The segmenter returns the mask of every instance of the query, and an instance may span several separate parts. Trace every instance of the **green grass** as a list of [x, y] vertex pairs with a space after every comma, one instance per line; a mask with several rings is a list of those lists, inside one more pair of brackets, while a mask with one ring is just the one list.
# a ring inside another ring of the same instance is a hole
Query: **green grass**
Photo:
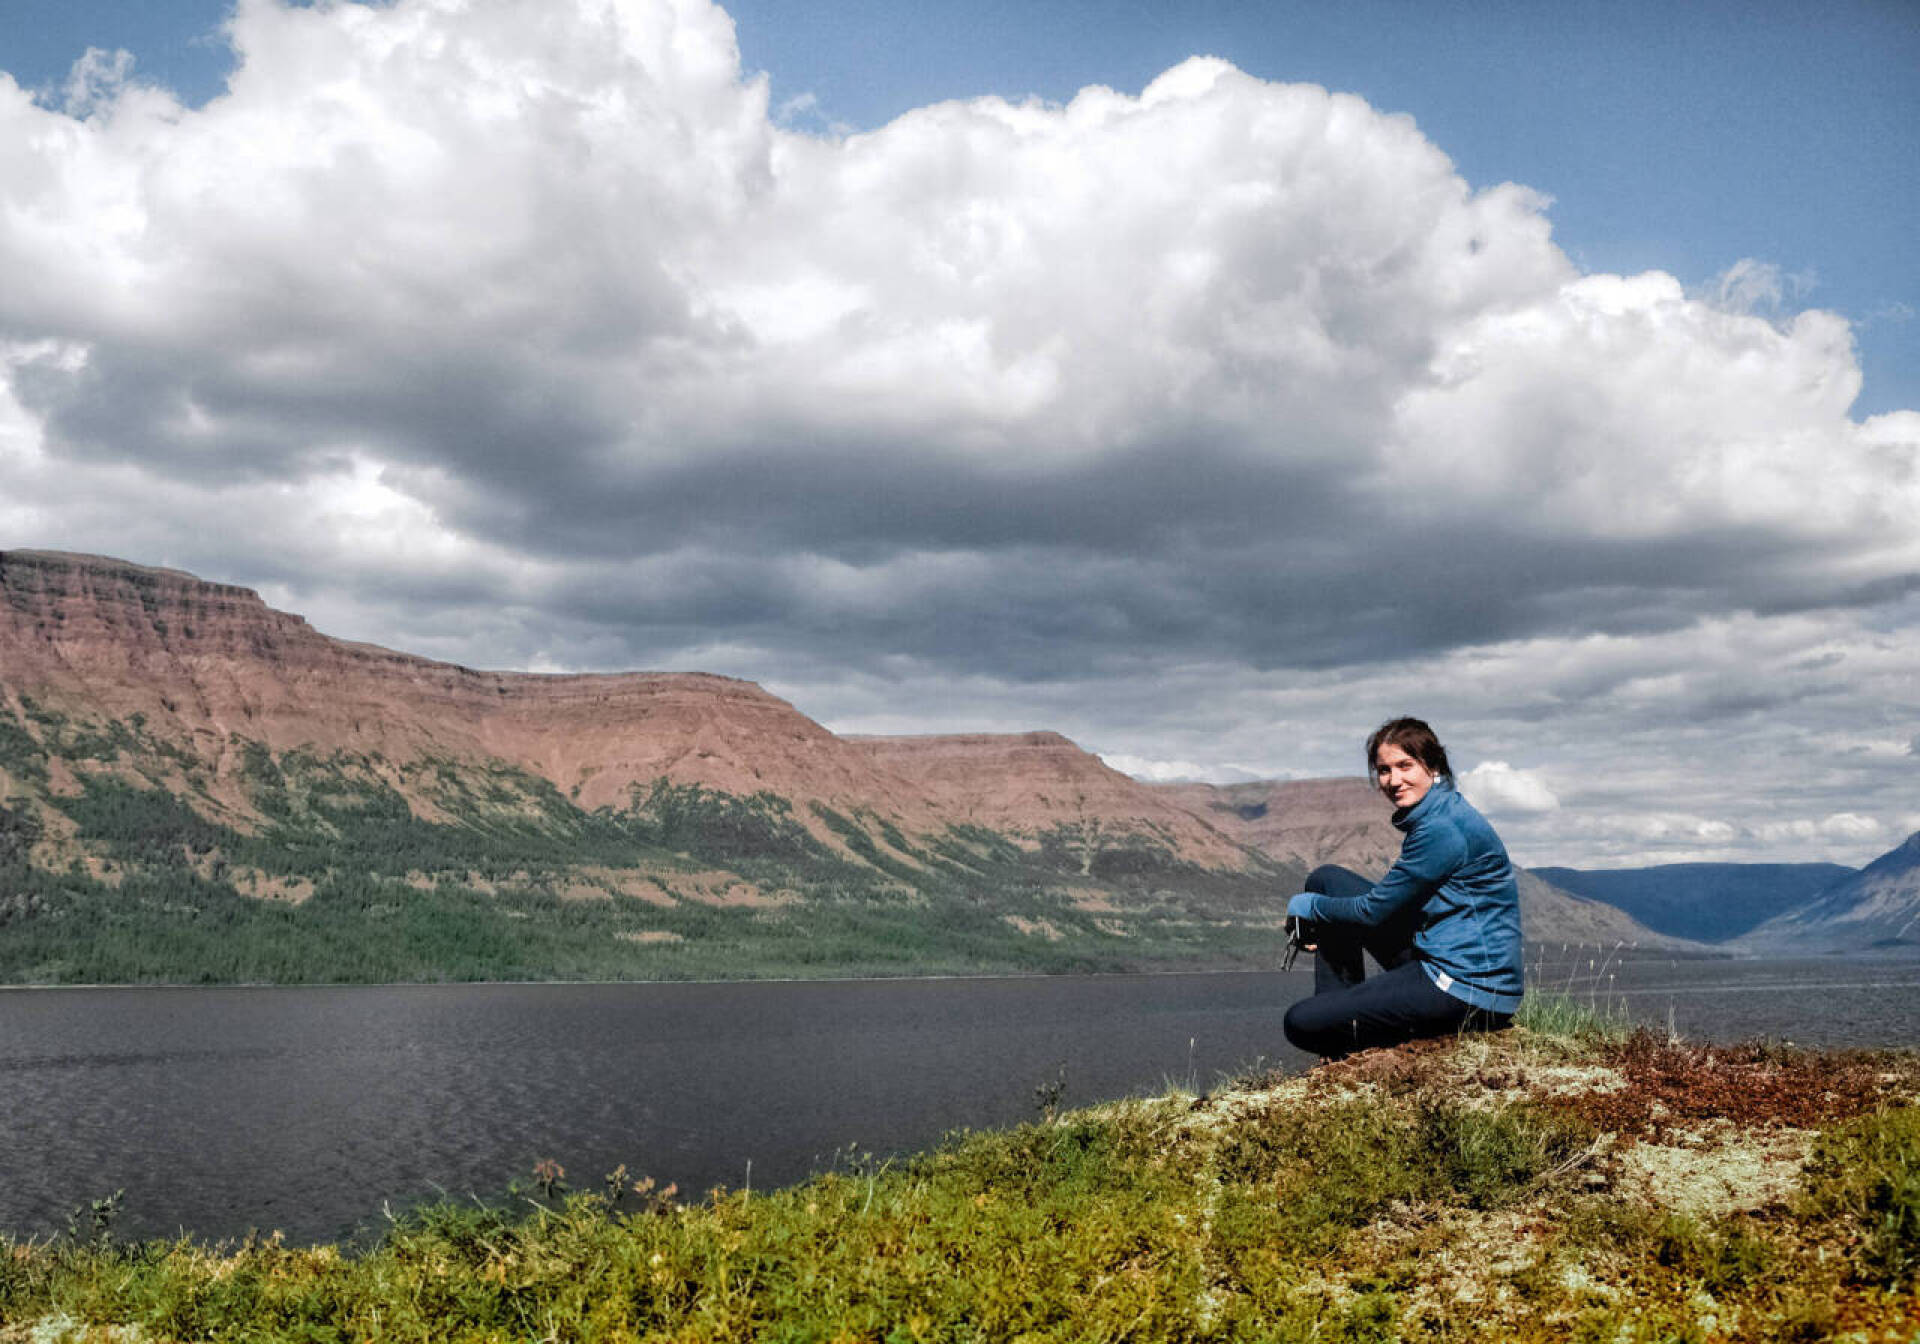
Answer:
[[1824, 1135], [1811, 1160], [1803, 1211], [1814, 1216], [1830, 1216], [1853, 1229], [1859, 1240], [1859, 1259], [1865, 1276], [1891, 1290], [1920, 1288], [1920, 1109], [1909, 1108], [1863, 1117]]
[[1547, 1035], [1581, 1039], [1618, 1041], [1629, 1035], [1633, 1027], [1621, 1003], [1603, 1003], [1590, 996], [1583, 999], [1571, 993], [1548, 990], [1528, 989], [1514, 1017], [1515, 1024]]
[[290, 1248], [273, 1238], [214, 1249], [183, 1242], [119, 1245], [85, 1220], [61, 1243], [0, 1246], [0, 1340], [107, 1338], [291, 1341], [407, 1340], [1190, 1341], [1911, 1339], [1920, 1324], [1914, 1281], [1920, 1113], [1897, 1102], [1920, 1082], [1913, 1058], [1888, 1065], [1888, 1096], [1822, 1132], [1793, 1197], [1730, 1213], [1693, 1213], [1622, 1178], [1626, 1168], [1579, 1111], [1514, 1081], [1546, 1067], [1609, 1069], [1615, 1047], [1515, 1032], [1406, 1055], [1383, 1051], [1313, 1075], [1215, 1095], [1127, 1101], [1001, 1132], [957, 1134], [935, 1151], [895, 1164], [854, 1156], [804, 1184], [771, 1192], [712, 1191], [682, 1203], [620, 1172], [568, 1194], [554, 1172], [500, 1206], [450, 1202], [409, 1212], [372, 1249]]

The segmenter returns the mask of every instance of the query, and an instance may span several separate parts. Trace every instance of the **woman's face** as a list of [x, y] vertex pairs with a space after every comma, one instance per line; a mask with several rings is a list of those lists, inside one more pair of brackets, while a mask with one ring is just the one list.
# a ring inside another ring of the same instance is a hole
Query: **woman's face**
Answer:
[[1414, 806], [1426, 796], [1435, 779], [1433, 772], [1420, 762], [1396, 746], [1383, 743], [1377, 750], [1374, 763], [1377, 787], [1397, 810]]

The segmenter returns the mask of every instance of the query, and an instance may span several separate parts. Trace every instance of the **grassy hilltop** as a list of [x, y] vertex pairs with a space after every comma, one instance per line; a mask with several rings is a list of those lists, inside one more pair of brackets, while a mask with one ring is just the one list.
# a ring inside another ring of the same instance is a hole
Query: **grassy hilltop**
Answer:
[[274, 1238], [212, 1249], [183, 1244], [120, 1245], [81, 1226], [67, 1243], [0, 1247], [0, 1340], [1073, 1340], [1914, 1340], [1920, 1327], [1920, 1056], [1695, 1046], [1651, 1037], [1559, 1036], [1518, 1031], [1373, 1053], [1298, 1078], [1245, 1078], [1208, 1096], [1174, 1095], [1052, 1116], [1007, 1132], [955, 1135], [937, 1151], [896, 1164], [858, 1158], [793, 1189], [677, 1197], [619, 1171], [570, 1191], [549, 1165], [508, 1209], [451, 1204], [413, 1212], [370, 1252], [287, 1248]]

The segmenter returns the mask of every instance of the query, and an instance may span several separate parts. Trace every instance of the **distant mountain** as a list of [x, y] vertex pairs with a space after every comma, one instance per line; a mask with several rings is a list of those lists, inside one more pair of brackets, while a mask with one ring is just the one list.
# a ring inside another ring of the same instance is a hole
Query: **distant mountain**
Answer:
[[[1262, 781], [1228, 785], [1172, 784], [1157, 787], [1213, 823], [1231, 837], [1274, 858], [1309, 870], [1325, 863], [1339, 864], [1373, 879], [1383, 875], [1398, 855], [1403, 835], [1390, 823], [1391, 811], [1368, 780], [1356, 777], [1297, 781]], [[1697, 942], [1652, 930], [1616, 907], [1559, 888], [1540, 871], [1517, 871], [1525, 936], [1535, 943], [1624, 945], [1637, 948], [1695, 952], [1703, 950]]]
[[[1379, 799], [1358, 779], [1170, 790], [1133, 781], [1056, 733], [842, 738], [754, 684], [700, 673], [548, 675], [480, 671], [326, 636], [247, 589], [101, 556], [0, 550], [0, 981], [652, 978], [1273, 964], [1281, 941], [1282, 901], [1319, 861], [1382, 872], [1400, 846]], [[1525, 881], [1528, 935], [1545, 942], [1653, 939], [1617, 911]]]
[[1825, 890], [1808, 903], [1770, 919], [1735, 942], [1741, 950], [1770, 955], [1810, 955], [1827, 953], [1920, 952], [1920, 831], [1899, 846]]
[[1261, 781], [1221, 785], [1197, 783], [1157, 785], [1164, 795], [1205, 818], [1227, 835], [1270, 856], [1308, 869], [1333, 862], [1369, 876], [1383, 874], [1398, 855], [1403, 836], [1390, 824], [1390, 811], [1369, 781], [1359, 777], [1289, 781]]
[[1298, 887], [1300, 870], [1250, 849], [1057, 735], [845, 740], [752, 683], [691, 672], [545, 676], [481, 671], [327, 637], [249, 590], [115, 559], [55, 552], [0, 551], [0, 980], [567, 978], [1143, 967], [1171, 963], [1266, 964], [1281, 941], [1277, 896]]
[[1751, 930], [1772, 917], [1804, 903], [1823, 890], [1855, 874], [1855, 869], [1828, 863], [1787, 864], [1688, 863], [1624, 869], [1588, 870], [1546, 866], [1534, 870], [1539, 877], [1573, 894], [1615, 906], [1655, 931], [1705, 942], [1720, 942]]
[[[1100, 850], [1148, 843], [1187, 861], [1211, 868], [1242, 869], [1260, 848], [1230, 835], [1161, 792], [1111, 768], [1058, 733], [1042, 731], [1019, 734], [970, 734], [907, 736], [851, 736], [844, 739], [890, 776], [906, 781], [949, 823], [983, 827], [1026, 843], [1040, 844], [1047, 835], [1078, 846], [1089, 868]], [[1298, 868], [1286, 855], [1268, 853], [1277, 875]]]

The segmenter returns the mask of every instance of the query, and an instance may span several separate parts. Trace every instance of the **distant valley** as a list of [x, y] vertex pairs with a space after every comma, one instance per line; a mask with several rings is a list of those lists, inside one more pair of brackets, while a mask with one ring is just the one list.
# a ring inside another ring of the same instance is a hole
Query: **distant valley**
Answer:
[[1616, 870], [1538, 869], [1537, 875], [1568, 891], [1617, 906], [1659, 933], [1691, 939], [1738, 956], [1799, 957], [1843, 954], [1920, 955], [1920, 833], [1860, 870], [1829, 864], [1687, 864]]
[[[19, 982], [281, 982], [561, 978], [651, 979], [1271, 965], [1280, 950], [1282, 899], [1321, 861], [1383, 872], [1400, 839], [1363, 779], [1153, 787], [1126, 777], [1056, 733], [842, 738], [753, 684], [699, 673], [543, 675], [480, 671], [327, 637], [245, 589], [106, 557], [0, 550], [0, 980]], [[1524, 874], [1524, 913], [1530, 938], [1698, 951], [1699, 945]]]
[[1835, 864], [1763, 864], [1691, 863], [1596, 871], [1546, 866], [1535, 870], [1537, 876], [1569, 892], [1613, 905], [1660, 933], [1707, 942], [1722, 942], [1749, 932], [1771, 918], [1806, 904], [1822, 891], [1855, 874], [1856, 870]]

